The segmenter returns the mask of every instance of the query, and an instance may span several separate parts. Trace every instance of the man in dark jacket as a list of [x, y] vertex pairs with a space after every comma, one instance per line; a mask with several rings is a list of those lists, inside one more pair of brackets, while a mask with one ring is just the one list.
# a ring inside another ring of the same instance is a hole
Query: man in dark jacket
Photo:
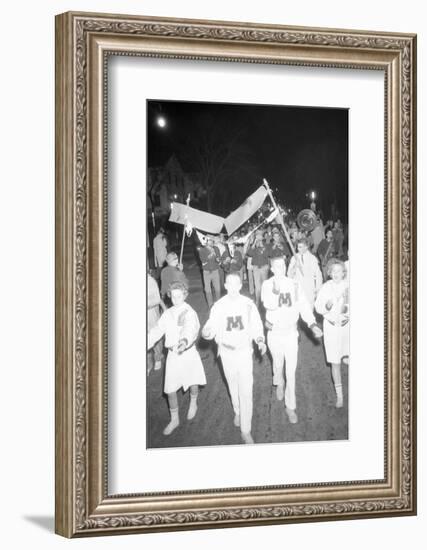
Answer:
[[228, 241], [228, 245], [225, 250], [221, 257], [221, 261], [225, 274], [230, 273], [238, 273], [241, 277], [241, 272], [243, 265], [243, 257], [239, 247], [233, 244], [233, 239]]
[[[219, 268], [221, 260], [219, 250], [214, 244], [214, 240], [212, 236], [208, 236], [207, 241], [205, 246], [201, 246], [198, 250], [202, 266], [203, 280], [206, 299], [210, 308], [215, 301], [220, 298], [220, 279]], [[212, 291], [212, 286], [215, 294], [215, 299], [213, 298]]]
[[169, 290], [170, 285], [175, 282], [180, 282], [185, 285], [188, 290], [188, 280], [186, 276], [183, 271], [183, 265], [179, 263], [177, 254], [174, 252], [169, 252], [166, 257], [166, 261], [167, 265], [162, 269], [161, 274], [161, 294], [163, 298], [165, 298]]
[[287, 264], [291, 254], [291, 252], [288, 244], [282, 236], [278, 228], [274, 228], [272, 232], [272, 240], [268, 246], [268, 252], [269, 258], [283, 257]]
[[334, 239], [332, 230], [329, 229], [326, 233], [326, 237], [320, 243], [317, 250], [317, 254], [319, 258], [322, 271], [325, 282], [328, 279], [326, 266], [328, 262], [331, 258], [336, 256], [336, 251]]
[[249, 248], [247, 254], [251, 259], [255, 290], [255, 297], [257, 306], [259, 306], [260, 300], [262, 283], [268, 278], [269, 268], [269, 252], [263, 238], [263, 230], [257, 230], [253, 243]]

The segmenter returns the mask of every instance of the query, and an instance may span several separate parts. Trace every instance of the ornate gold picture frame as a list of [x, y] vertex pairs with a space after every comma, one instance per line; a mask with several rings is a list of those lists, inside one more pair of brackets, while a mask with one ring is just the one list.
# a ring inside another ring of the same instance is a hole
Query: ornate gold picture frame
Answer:
[[[416, 36], [408, 34], [288, 27], [229, 22], [204, 21], [83, 13], [66, 13], [56, 17], [56, 533], [67, 537], [242, 526], [295, 522], [408, 515], [416, 514], [416, 180]], [[219, 61], [252, 64], [254, 72], [258, 64], [295, 65], [303, 67], [361, 69], [384, 72], [385, 260], [385, 376], [384, 478], [373, 480], [221, 489], [120, 495], [108, 494], [108, 481], [107, 320], [106, 180], [107, 176], [107, 61], [110, 56], [139, 56], [143, 58], [193, 59], [208, 63]]]

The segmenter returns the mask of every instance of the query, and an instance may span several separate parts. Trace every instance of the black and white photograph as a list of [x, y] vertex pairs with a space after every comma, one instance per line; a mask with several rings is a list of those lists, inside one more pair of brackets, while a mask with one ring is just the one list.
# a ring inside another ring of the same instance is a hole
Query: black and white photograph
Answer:
[[349, 439], [349, 362], [350, 350], [348, 160], [349, 110], [344, 108], [195, 102], [152, 99], [147, 100], [147, 184], [147, 381], [146, 448], [213, 446], [343, 440]]
[[427, 195], [424, 180], [427, 112], [421, 100], [426, 79], [426, 20], [422, 2], [283, 2], [127, 0], [31, 2], [19, 0], [3, 4], [2, 169], [2, 388], [2, 547], [7, 550], [86, 550], [92, 548], [131, 550], [261, 550], [265, 547], [340, 550], [359, 550], [377, 545], [386, 550], [421, 549], [427, 533], [427, 479], [421, 466], [427, 458], [426, 360], [427, 296], [422, 283], [427, 277]]

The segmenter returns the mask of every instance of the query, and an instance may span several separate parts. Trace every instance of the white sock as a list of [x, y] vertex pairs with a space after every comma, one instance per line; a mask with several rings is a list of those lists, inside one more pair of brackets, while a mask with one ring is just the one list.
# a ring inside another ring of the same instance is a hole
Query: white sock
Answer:
[[276, 396], [279, 401], [282, 401], [284, 397], [284, 385], [282, 384], [278, 384], [276, 388]]
[[342, 384], [335, 384], [335, 389], [337, 398], [336, 403], [336, 407], [339, 408], [343, 407], [343, 395]]
[[295, 424], [299, 421], [298, 420], [297, 414], [295, 409], [291, 409], [287, 407], [285, 409], [289, 420], [291, 424]]
[[175, 429], [175, 428], [179, 426], [179, 419], [178, 408], [174, 409], [170, 409], [171, 420], [170, 421], [163, 431], [163, 435], [168, 435], [172, 433]]
[[245, 444], [254, 444], [254, 441], [252, 437], [250, 432], [244, 433], [245, 432], [241, 432], [241, 435], [243, 440]]
[[194, 395], [190, 394], [190, 404], [187, 416], [187, 419], [190, 420], [194, 418], [196, 414], [197, 410], [197, 402], [198, 394]]

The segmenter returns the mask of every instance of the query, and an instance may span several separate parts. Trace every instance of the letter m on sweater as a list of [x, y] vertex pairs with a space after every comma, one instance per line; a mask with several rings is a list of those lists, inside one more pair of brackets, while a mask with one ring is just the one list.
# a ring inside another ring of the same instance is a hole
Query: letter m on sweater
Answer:
[[231, 317], [233, 316], [227, 317], [227, 326], [225, 330], [230, 331], [234, 329], [241, 330], [245, 329], [242, 322], [242, 318], [239, 314], [239, 316]]

